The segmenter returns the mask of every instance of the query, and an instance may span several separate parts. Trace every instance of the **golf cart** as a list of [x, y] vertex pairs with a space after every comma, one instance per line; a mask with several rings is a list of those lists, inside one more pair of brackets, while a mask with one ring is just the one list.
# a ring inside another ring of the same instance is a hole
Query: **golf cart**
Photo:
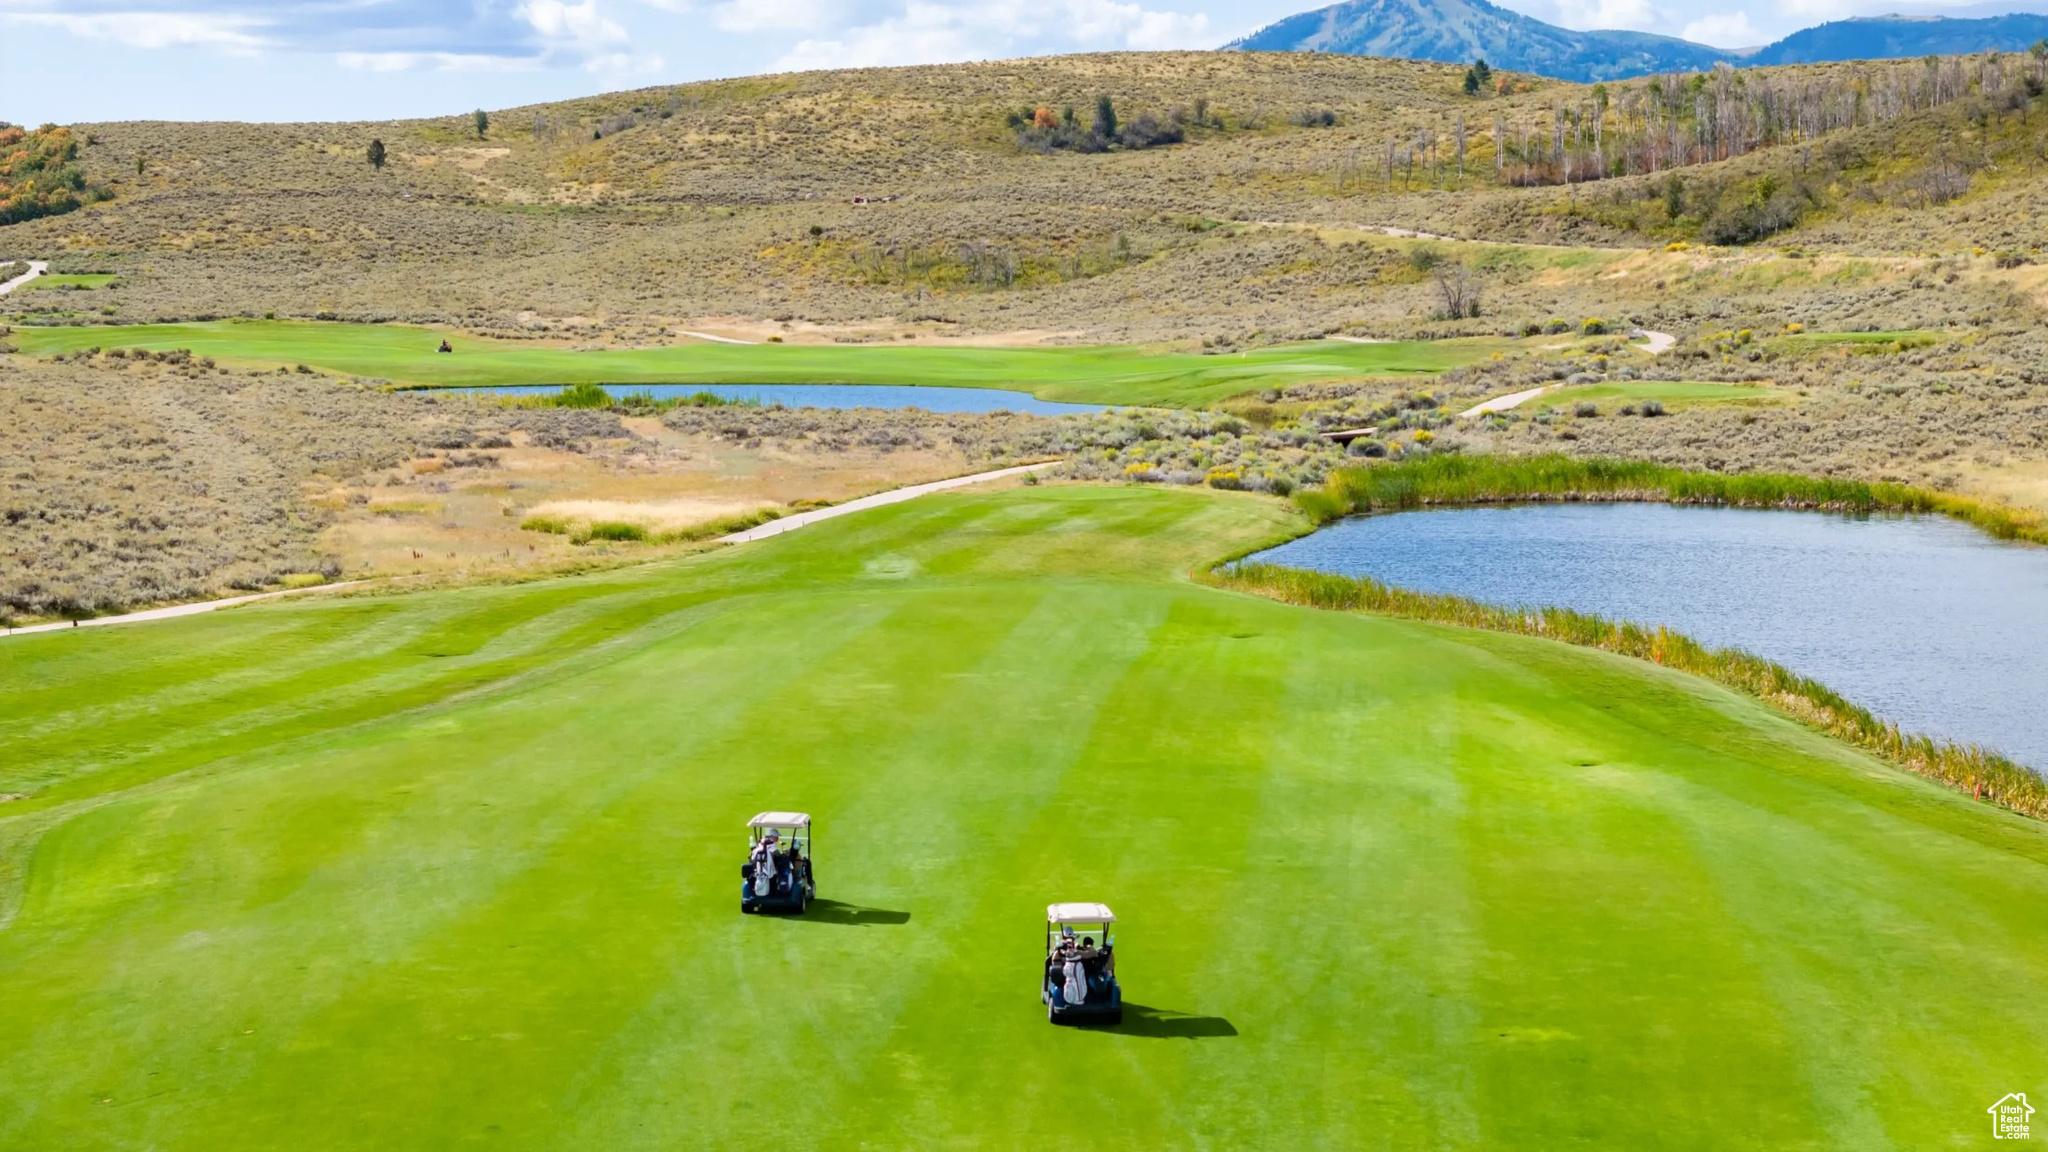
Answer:
[[806, 813], [764, 812], [749, 820], [749, 855], [741, 870], [743, 880], [741, 905], [743, 913], [770, 912], [803, 913], [816, 895], [811, 842], [811, 817]]
[[1055, 1024], [1119, 1024], [1122, 1018], [1121, 988], [1115, 976], [1114, 942], [1109, 931], [1116, 918], [1108, 906], [1098, 903], [1061, 903], [1048, 906], [1046, 949], [1041, 982], [1041, 999], [1047, 1005], [1048, 1021]]

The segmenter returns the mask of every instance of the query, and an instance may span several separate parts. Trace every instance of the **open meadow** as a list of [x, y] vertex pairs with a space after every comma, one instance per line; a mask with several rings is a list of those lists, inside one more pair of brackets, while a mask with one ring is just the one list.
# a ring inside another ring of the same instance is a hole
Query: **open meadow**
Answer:
[[[1299, 529], [1253, 496], [1137, 488], [1045, 487], [927, 498], [707, 556], [558, 581], [262, 606], [158, 625], [13, 638], [0, 648], [0, 789], [30, 793], [0, 809], [1, 1145], [26, 1148], [239, 1147], [659, 1147], [744, 1142], [770, 1126], [820, 1144], [1042, 1144], [1072, 1135], [1132, 1146], [1923, 1148], [1975, 1138], [1985, 1104], [2038, 1072], [2048, 983], [2048, 833], [1895, 771], [1703, 680], [1529, 638], [1298, 608], [1188, 583], [1188, 568]], [[1051, 1028], [1034, 994], [1044, 904], [1098, 898], [1116, 908], [1127, 1023], [1110, 1031]], [[816, 813], [821, 905], [803, 920], [741, 916], [735, 898], [747, 816], [783, 806]]]

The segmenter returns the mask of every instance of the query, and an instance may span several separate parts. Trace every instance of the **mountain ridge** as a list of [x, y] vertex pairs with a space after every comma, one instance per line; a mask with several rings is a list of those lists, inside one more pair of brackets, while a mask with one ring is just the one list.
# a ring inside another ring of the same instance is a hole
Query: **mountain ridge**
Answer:
[[1662, 72], [1695, 71], [1721, 64], [1766, 65], [2022, 50], [2048, 39], [2048, 15], [2020, 12], [1981, 18], [1905, 15], [1861, 17], [1823, 23], [1755, 49], [1724, 49], [1669, 36], [1626, 30], [1573, 31], [1483, 0], [1349, 0], [1289, 16], [1224, 46], [1225, 51], [1314, 51], [1459, 63], [1485, 58], [1493, 67], [1580, 82], [1611, 80]]

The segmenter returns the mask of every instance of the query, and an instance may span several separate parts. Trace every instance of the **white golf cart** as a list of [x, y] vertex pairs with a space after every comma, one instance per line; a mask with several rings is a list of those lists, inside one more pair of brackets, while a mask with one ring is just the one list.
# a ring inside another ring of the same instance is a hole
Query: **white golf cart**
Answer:
[[1114, 946], [1111, 929], [1117, 918], [1106, 904], [1078, 902], [1048, 905], [1046, 947], [1040, 995], [1047, 1008], [1048, 1021], [1055, 1024], [1120, 1024], [1122, 1017], [1121, 989], [1116, 977]]
[[743, 881], [741, 906], [743, 913], [776, 912], [802, 914], [816, 895], [812, 852], [812, 820], [809, 814], [792, 812], [762, 812], [749, 821], [749, 854], [741, 870]]

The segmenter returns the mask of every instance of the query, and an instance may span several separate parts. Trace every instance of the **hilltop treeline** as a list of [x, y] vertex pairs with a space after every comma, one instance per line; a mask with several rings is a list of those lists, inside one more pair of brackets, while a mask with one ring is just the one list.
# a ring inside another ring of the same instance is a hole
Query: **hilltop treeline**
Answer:
[[89, 183], [77, 162], [78, 142], [67, 127], [48, 125], [33, 131], [0, 122], [0, 226], [67, 212], [109, 196], [105, 188]]
[[1500, 115], [1494, 116], [1495, 167], [1503, 182], [1514, 184], [1560, 184], [1642, 174], [1729, 159], [1775, 145], [1809, 142], [1841, 129], [1879, 124], [1974, 97], [2017, 108], [2048, 89], [2048, 41], [2023, 56], [1998, 54], [1859, 64], [1822, 73], [1719, 68], [1709, 73], [1652, 77], [1636, 82], [1597, 85], [1512, 126]]

